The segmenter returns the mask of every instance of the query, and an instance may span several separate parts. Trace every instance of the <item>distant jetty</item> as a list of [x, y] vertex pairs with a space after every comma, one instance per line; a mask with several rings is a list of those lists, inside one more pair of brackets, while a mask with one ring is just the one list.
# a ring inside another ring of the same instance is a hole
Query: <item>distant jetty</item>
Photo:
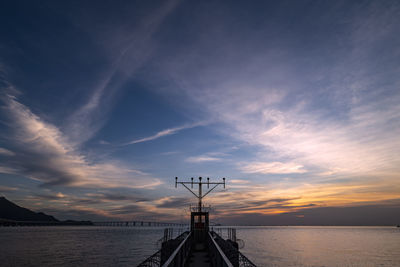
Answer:
[[4, 197], [0, 197], [0, 226], [51, 226], [74, 225], [93, 225], [92, 221], [75, 221], [71, 220], [61, 221], [50, 215], [40, 212], [35, 212], [30, 210], [26, 208], [21, 207], [8, 200]]

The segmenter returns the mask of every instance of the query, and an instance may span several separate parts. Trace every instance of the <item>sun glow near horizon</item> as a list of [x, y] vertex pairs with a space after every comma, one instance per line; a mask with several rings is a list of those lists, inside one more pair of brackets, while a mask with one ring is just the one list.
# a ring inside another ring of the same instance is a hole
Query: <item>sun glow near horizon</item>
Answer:
[[[192, 201], [190, 194], [173, 188], [173, 177], [227, 177], [227, 190], [219, 190], [205, 200], [215, 207], [215, 215], [222, 220], [247, 223], [252, 218], [268, 225], [271, 215], [280, 216], [282, 225], [294, 218], [326, 217], [324, 209], [334, 207], [347, 212], [342, 217], [352, 217], [346, 208], [354, 208], [365, 217], [368, 210], [378, 214], [400, 206], [400, 95], [400, 48], [396, 45], [400, 38], [400, 5], [394, 1], [387, 4], [366, 1], [365, 5], [347, 2], [323, 3], [312, 9], [304, 9], [304, 1], [288, 4], [275, 2], [215, 4], [168, 1], [161, 3], [114, 3], [112, 8], [105, 4], [93, 9], [45, 1], [42, 9], [31, 3], [26, 3], [29, 14], [12, 3], [7, 4], [8, 16], [0, 16], [2, 40], [0, 44], [0, 193], [28, 207], [49, 212], [61, 218], [104, 219], [130, 219], [134, 218], [170, 220], [169, 215], [181, 216]], [[86, 9], [84, 19], [80, 8]]]

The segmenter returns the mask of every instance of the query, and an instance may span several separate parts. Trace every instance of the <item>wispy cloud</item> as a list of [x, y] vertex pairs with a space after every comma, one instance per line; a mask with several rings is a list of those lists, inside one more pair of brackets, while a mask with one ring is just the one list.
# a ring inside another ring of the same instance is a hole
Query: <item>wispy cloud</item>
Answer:
[[230, 183], [237, 184], [248, 184], [251, 182], [248, 180], [237, 179], [233, 179], [229, 181]]
[[185, 159], [186, 162], [195, 163], [212, 162], [221, 161], [225, 160], [228, 155], [227, 153], [223, 152], [210, 152], [196, 156], [191, 156]]
[[3, 186], [0, 185], [0, 193], [11, 192], [18, 190], [19, 189], [15, 187]]
[[[396, 13], [386, 10], [388, 16], [382, 17], [371, 6], [353, 22], [352, 34], [341, 40], [350, 46], [357, 45], [357, 51], [344, 55], [337, 51], [339, 56], [329, 68], [320, 61], [313, 62], [318, 68], [310, 68], [292, 61], [290, 56], [293, 51], [282, 51], [273, 46], [260, 47], [256, 46], [258, 50], [239, 56], [236, 52], [242, 46], [228, 43], [229, 37], [215, 33], [221, 48], [218, 52], [224, 56], [213, 58], [197, 58], [198, 49], [181, 56], [207, 61], [206, 68], [196, 67], [193, 61], [178, 60], [166, 63], [166, 72], [175, 79], [188, 96], [211, 116], [224, 125], [225, 133], [243, 142], [261, 147], [265, 153], [259, 153], [253, 164], [241, 169], [247, 172], [260, 171], [266, 173], [276, 173], [281, 167], [281, 172], [286, 173], [294, 172], [298, 173], [317, 168], [326, 173], [333, 170], [337, 173], [356, 175], [390, 170], [400, 165], [395, 151], [399, 149], [400, 142], [396, 132], [400, 126], [399, 94], [396, 90], [399, 86], [398, 79], [387, 79], [382, 71], [377, 71], [374, 64], [370, 64], [370, 58], [376, 58], [374, 47], [379, 47], [386, 42], [391, 43], [389, 32], [399, 32], [395, 23]], [[369, 27], [374, 25], [385, 25], [385, 33], [378, 37], [371, 36]], [[208, 40], [200, 45], [205, 55], [210, 47]], [[398, 67], [389, 69], [391, 76], [400, 71]], [[320, 55], [305, 52], [304, 57], [320, 57]], [[399, 48], [391, 47], [393, 54], [399, 54]], [[368, 43], [364, 45], [359, 39], [368, 38]], [[387, 57], [387, 66], [392, 66], [391, 60]], [[226, 81], [218, 77], [230, 77]], [[386, 69], [386, 64], [379, 61]], [[282, 165], [271, 163], [277, 161]], [[230, 65], [224, 59], [229, 59]]]
[[200, 126], [204, 124], [205, 123], [196, 123], [194, 124], [190, 124], [178, 127], [166, 129], [158, 132], [156, 134], [146, 137], [138, 139], [133, 140], [128, 142], [122, 145], [129, 145], [134, 144], [151, 141], [165, 136], [177, 134], [179, 132], [183, 130], [192, 128]]
[[[287, 9], [266, 21], [264, 12], [243, 18], [239, 8], [226, 9], [222, 12], [204, 12], [204, 4], [186, 11], [185, 6], [177, 11], [194, 21], [179, 31], [179, 38], [166, 38], [175, 20], [165, 20], [179, 1], [168, 1], [149, 12], [140, 12], [147, 15], [134, 21], [102, 16], [86, 25], [80, 19], [75, 26], [84, 28], [103, 51], [107, 67], [97, 75], [102, 77], [89, 89], [86, 101], [61, 125], [52, 123], [19, 100], [15, 92], [3, 98], [9, 134], [0, 133], [7, 138], [0, 149], [0, 172], [21, 175], [47, 185], [94, 188], [98, 191], [79, 196], [45, 192], [33, 196], [35, 200], [68, 206], [75, 205], [78, 213], [118, 218], [134, 216], [161, 216], [160, 208], [172, 209], [186, 202], [185, 198], [159, 196], [166, 191], [146, 191], [161, 184], [160, 180], [140, 171], [137, 166], [129, 167], [121, 162], [90, 156], [83, 149], [105, 124], [118, 92], [125, 84], [138, 76], [146, 82], [162, 84], [162, 91], [186, 110], [185, 114], [193, 121], [206, 117], [213, 122], [213, 132], [241, 148], [229, 155], [200, 152], [185, 159], [189, 168], [200, 168], [202, 164], [218, 162], [218, 171], [229, 172], [240, 179], [228, 180], [228, 190], [210, 196], [210, 202], [221, 208], [220, 215], [247, 213], [270, 214], [302, 211], [326, 205], [335, 206], [356, 205], [360, 203], [385, 201], [399, 198], [400, 133], [399, 50], [398, 4], [367, 3], [361, 10], [357, 4], [337, 15], [329, 5], [306, 16], [315, 18], [316, 23], [311, 25], [297, 17], [300, 23], [287, 23], [279, 17], [287, 17]], [[118, 144], [131, 139], [123, 145], [138, 144], [177, 134], [195, 125], [184, 125], [150, 133], [133, 140], [127, 136]], [[139, 188], [148, 196], [110, 193], [115, 187]], [[107, 142], [99, 141], [108, 149]], [[159, 28], [166, 24], [165, 31]], [[0, 62], [0, 72], [4, 67]]]
[[1, 99], [4, 104], [2, 108], [10, 121], [10, 134], [9, 139], [16, 148], [15, 155], [6, 157], [0, 164], [0, 170], [3, 172], [22, 175], [41, 182], [45, 185], [57, 185], [91, 187], [121, 187], [140, 188], [153, 187], [161, 184], [161, 181], [137, 170], [125, 167], [121, 163], [114, 161], [92, 162], [80, 151], [73, 144], [69, 143], [69, 139], [55, 126], [43, 120], [32, 112], [29, 108], [19, 102], [15, 96], [6, 93]]
[[[103, 127], [107, 120], [109, 112], [115, 102], [117, 92], [128, 79], [143, 65], [153, 52], [156, 46], [152, 39], [154, 34], [167, 16], [174, 10], [179, 1], [168, 1], [160, 5], [139, 22], [133, 31], [132, 27], [124, 28], [127, 32], [111, 31], [107, 34], [118, 32], [119, 36], [104, 36], [104, 32], [99, 32], [94, 38], [108, 41], [102, 42], [111, 54], [109, 68], [100, 75], [102, 77], [94, 88], [85, 103], [74, 111], [65, 121], [62, 125], [54, 125], [45, 121], [16, 99], [18, 92], [7, 83], [9, 93], [1, 96], [4, 104], [3, 109], [10, 120], [9, 126], [12, 133], [8, 138], [13, 142], [17, 149], [13, 152], [4, 149], [0, 150], [0, 155], [9, 157], [0, 163], [0, 172], [19, 174], [42, 182], [46, 185], [58, 185], [100, 187], [131, 187], [140, 188], [153, 187], [159, 185], [161, 181], [137, 170], [128, 168], [119, 162], [109, 160], [98, 162], [89, 159], [81, 149], [82, 144], [89, 140]], [[14, 158], [10, 158], [11, 153], [15, 153]], [[109, 42], [117, 42], [116, 46]], [[80, 23], [79, 27], [86, 27]], [[118, 51], [117, 56], [114, 51]], [[103, 16], [100, 20], [104, 20]]]
[[[107, 36], [102, 32], [98, 32], [95, 38], [101, 40], [101, 43], [105, 44], [105, 49], [110, 55], [111, 61], [108, 69], [101, 74], [101, 79], [97, 81], [97, 85], [93, 90], [86, 103], [76, 110], [68, 119], [63, 128], [71, 141], [78, 145], [83, 143], [91, 138], [103, 127], [106, 122], [108, 117], [108, 113], [115, 103], [117, 93], [121, 88], [131, 77], [150, 57], [156, 46], [152, 39], [153, 35], [157, 31], [164, 20], [175, 8], [179, 3], [179, 1], [174, 0], [172, 1], [167, 1], [159, 6], [139, 23], [137, 27], [131, 27], [118, 25], [118, 30], [107, 31], [108, 34], [113, 33]], [[98, 23], [104, 23], [104, 17], [100, 17]]]
[[223, 159], [217, 157], [213, 157], [205, 155], [203, 156], [197, 156], [189, 157], [185, 160], [188, 162], [195, 163], [209, 162], [220, 161]]
[[169, 209], [183, 208], [188, 207], [191, 201], [191, 199], [186, 197], [166, 197], [155, 201], [156, 206], [159, 208], [171, 208]]
[[302, 173], [306, 172], [303, 165], [298, 164], [294, 163], [270, 162], [254, 162], [245, 165], [240, 169], [245, 173], [252, 173], [273, 174], [283, 174], [298, 173]]
[[[230, 24], [224, 24], [224, 19], [209, 17], [222, 22], [215, 31], [201, 27], [195, 29], [201, 34], [207, 33], [208, 38], [199, 40], [193, 48], [187, 48], [174, 59], [163, 62], [165, 75], [175, 81], [174, 90], [181, 89], [180, 95], [189, 96], [191, 101], [180, 101], [191, 110], [196, 106], [220, 125], [221, 132], [251, 150], [247, 159], [240, 159], [241, 164], [237, 164], [238, 170], [265, 183], [277, 193], [285, 194], [280, 185], [293, 186], [293, 191], [311, 195], [330, 204], [356, 201], [357, 197], [363, 200], [380, 200], [389, 197], [396, 198], [396, 193], [389, 187], [399, 188], [400, 144], [400, 107], [399, 80], [400, 70], [398, 62], [399, 48], [393, 44], [392, 36], [399, 36], [398, 19], [398, 9], [390, 9], [380, 4], [370, 4], [355, 17], [351, 15], [344, 17], [346, 26], [335, 20], [339, 28], [348, 34], [337, 35], [330, 32], [320, 32], [315, 44], [316, 51], [301, 51], [298, 47], [311, 45], [307, 38], [299, 40], [296, 34], [289, 34], [282, 39], [278, 29], [274, 40], [262, 38], [260, 34], [237, 30], [234, 34], [228, 35]], [[192, 157], [192, 162], [219, 161], [218, 157], [201, 157]], [[286, 174], [288, 181], [283, 181], [273, 174]], [[377, 35], [371, 34], [371, 29], [384, 29]], [[267, 36], [273, 36], [275, 29], [268, 27]], [[377, 193], [368, 195], [365, 191], [374, 189]], [[323, 182], [329, 182], [325, 189], [318, 185]], [[344, 178], [351, 182], [343, 184]]]
[[1, 155], [8, 156], [14, 156], [15, 154], [15, 153], [7, 149], [3, 148], [0, 147], [0, 157]]

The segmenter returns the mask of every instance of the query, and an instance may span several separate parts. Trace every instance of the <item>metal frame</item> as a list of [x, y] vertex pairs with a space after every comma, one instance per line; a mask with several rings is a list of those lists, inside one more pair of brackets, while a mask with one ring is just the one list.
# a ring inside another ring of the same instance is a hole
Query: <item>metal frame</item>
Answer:
[[219, 235], [215, 232], [211, 232], [211, 234], [215, 237], [214, 241], [219, 245], [221, 249], [225, 254], [230, 261], [236, 267], [236, 266], [243, 267], [256, 267], [256, 265], [252, 262], [237, 249], [239, 248], [234, 247], [231, 243], [226, 240], [225, 240]]
[[[213, 262], [213, 264], [216, 266], [227, 267], [234, 267], [223, 251], [214, 239], [210, 232], [208, 232], [208, 237], [210, 241], [209, 247]], [[214, 250], [216, 249], [217, 251]]]
[[147, 258], [147, 259], [137, 266], [138, 267], [158, 267], [160, 266], [161, 256], [161, 250], [159, 250], [151, 256]]
[[[202, 210], [202, 199], [207, 195], [219, 185], [223, 185], [225, 189], [226, 182], [225, 184], [225, 178], [223, 178], [223, 182], [210, 182], [209, 176], [208, 178], [207, 176], [207, 181], [206, 183], [202, 182], [202, 177], [199, 177], [199, 182], [193, 182], [194, 178], [192, 177], [190, 182], [178, 182], [178, 177], [175, 177], [175, 186], [177, 189], [177, 185], [180, 184], [182, 185], [188, 190], [197, 198], [198, 198], [198, 208], [200, 213]], [[199, 186], [199, 193], [197, 194], [190, 189], [186, 184], [190, 184], [192, 189], [194, 184]], [[202, 185], [207, 184], [207, 189], [211, 185], [215, 185], [203, 195], [202, 192]]]
[[175, 266], [184, 266], [184, 264], [186, 260], [190, 250], [191, 242], [191, 236], [192, 232], [189, 232], [189, 233], [186, 237], [175, 250], [168, 259], [162, 266], [162, 267]]

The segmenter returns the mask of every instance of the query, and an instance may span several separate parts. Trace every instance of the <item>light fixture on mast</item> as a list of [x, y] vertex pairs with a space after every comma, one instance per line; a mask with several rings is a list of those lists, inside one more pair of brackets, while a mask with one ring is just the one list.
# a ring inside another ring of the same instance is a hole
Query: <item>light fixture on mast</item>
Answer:
[[[208, 176], [206, 184], [208, 189], [211, 185], [215, 185], [203, 195], [202, 192], [202, 187], [204, 183], [203, 181], [202, 183], [202, 177], [199, 177], [199, 181], [195, 183], [193, 177], [192, 177], [190, 182], [178, 182], [178, 177], [175, 177], [175, 186], [177, 189], [177, 185], [180, 184], [182, 185], [193, 194], [197, 199], [198, 197], [198, 211], [201, 212], [202, 210], [202, 199], [207, 195], [219, 185], [223, 185], [224, 189], [225, 187], [225, 178], [223, 178], [223, 182], [210, 182], [210, 180]], [[190, 184], [192, 189], [194, 184], [196, 185], [197, 183], [199, 192], [197, 194], [190, 189], [186, 184]]]

